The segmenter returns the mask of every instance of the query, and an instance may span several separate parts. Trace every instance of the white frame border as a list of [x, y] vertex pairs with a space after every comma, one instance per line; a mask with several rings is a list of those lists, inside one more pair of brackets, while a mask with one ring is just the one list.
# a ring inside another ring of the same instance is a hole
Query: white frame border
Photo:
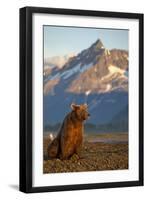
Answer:
[[[139, 180], [139, 120], [138, 122], [139, 114], [139, 71], [139, 19], [124, 19], [103, 17], [81, 16], [64, 15], [46, 14], [33, 14], [33, 53], [32, 51], [33, 59], [33, 113], [33, 136], [32, 140], [33, 160], [32, 178], [33, 182], [33, 186], [49, 186], [81, 184], [114, 182], [135, 181]], [[47, 25], [66, 26], [93, 27], [97, 27], [98, 24], [100, 28], [129, 29], [129, 96], [129, 170], [124, 170], [106, 171], [69, 173], [49, 174], [43, 174], [43, 158], [42, 154], [43, 150], [43, 105], [43, 95], [43, 39], [43, 30], [42, 25]]]

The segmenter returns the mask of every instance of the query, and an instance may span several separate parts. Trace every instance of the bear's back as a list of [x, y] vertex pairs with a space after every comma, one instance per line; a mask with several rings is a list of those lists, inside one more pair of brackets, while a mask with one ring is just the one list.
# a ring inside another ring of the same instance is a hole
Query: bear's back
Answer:
[[71, 112], [66, 116], [62, 126], [62, 129], [60, 130], [61, 152], [63, 158], [71, 155], [76, 152], [76, 149], [82, 144], [83, 136], [83, 127], [82, 122], [81, 122], [74, 118], [73, 113]]

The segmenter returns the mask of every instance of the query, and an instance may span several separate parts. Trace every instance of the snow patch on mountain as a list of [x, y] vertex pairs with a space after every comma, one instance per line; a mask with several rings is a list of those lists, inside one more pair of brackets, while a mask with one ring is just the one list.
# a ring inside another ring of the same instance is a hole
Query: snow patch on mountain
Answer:
[[105, 55], [109, 56], [110, 55], [110, 51], [107, 49], [105, 49]]
[[81, 63], [80, 63], [73, 68], [69, 70], [67, 70], [61, 74], [60, 73], [60, 77], [63, 77], [63, 79], [66, 79], [77, 73], [82, 73], [92, 66], [94, 64], [92, 63], [91, 63], [81, 66]]
[[119, 74], [119, 76], [126, 78], [125, 74], [125, 70], [124, 70], [112, 65], [111, 64], [108, 68], [109, 72], [108, 74], [102, 77], [101, 81], [105, 81], [109, 79], [116, 78], [117, 74]]
[[106, 88], [105, 92], [109, 92], [111, 90], [112, 86], [111, 84], [107, 84], [106, 87]]
[[73, 68], [69, 70], [67, 70], [60, 75], [62, 77], [64, 78], [62, 79], [67, 79], [68, 78], [74, 74], [80, 71], [80, 67], [81, 63], [77, 65]]
[[60, 74], [61, 73], [58, 73], [50, 77], [50, 81], [51, 80], [58, 78], [59, 78]]
[[108, 68], [111, 74], [117, 73], [124, 74], [125, 72], [125, 70], [121, 69], [116, 66], [110, 65]]
[[61, 73], [59, 72], [53, 75], [54, 76], [49, 76], [47, 80], [52, 80], [58, 78], [68, 79], [68, 78], [77, 73], [82, 73], [92, 66], [94, 64], [92, 63], [91, 63], [81, 66], [81, 63], [80, 63], [76, 65], [71, 69], [67, 70]]
[[93, 65], [93, 63], [92, 62], [88, 64], [83, 66], [80, 70], [81, 74], [82, 73]]

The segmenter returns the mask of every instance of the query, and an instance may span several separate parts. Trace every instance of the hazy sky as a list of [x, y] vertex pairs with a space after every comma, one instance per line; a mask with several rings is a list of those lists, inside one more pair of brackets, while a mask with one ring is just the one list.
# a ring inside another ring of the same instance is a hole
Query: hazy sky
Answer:
[[106, 29], [90, 28], [66, 27], [44, 26], [44, 57], [60, 56], [65, 55], [71, 53], [78, 53], [82, 50], [87, 48], [93, 44], [97, 39], [101, 39], [101, 42], [102, 40], [104, 46], [108, 49], [116, 48], [119, 49], [123, 49], [128, 50], [128, 35], [129, 31], [127, 30]]

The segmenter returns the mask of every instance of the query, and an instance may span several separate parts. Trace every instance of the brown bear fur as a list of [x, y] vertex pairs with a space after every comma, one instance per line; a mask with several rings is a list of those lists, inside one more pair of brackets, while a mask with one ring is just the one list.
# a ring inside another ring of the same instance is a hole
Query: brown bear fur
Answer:
[[71, 106], [72, 110], [65, 118], [63, 122], [59, 132], [57, 136], [48, 147], [48, 157], [50, 158], [54, 158], [67, 159], [71, 157], [74, 153], [78, 154], [82, 146], [83, 138], [83, 132], [84, 130], [83, 125], [83, 121], [87, 119], [89, 115], [89, 114], [87, 111], [87, 106], [86, 104], [78, 105], [72, 104]]

